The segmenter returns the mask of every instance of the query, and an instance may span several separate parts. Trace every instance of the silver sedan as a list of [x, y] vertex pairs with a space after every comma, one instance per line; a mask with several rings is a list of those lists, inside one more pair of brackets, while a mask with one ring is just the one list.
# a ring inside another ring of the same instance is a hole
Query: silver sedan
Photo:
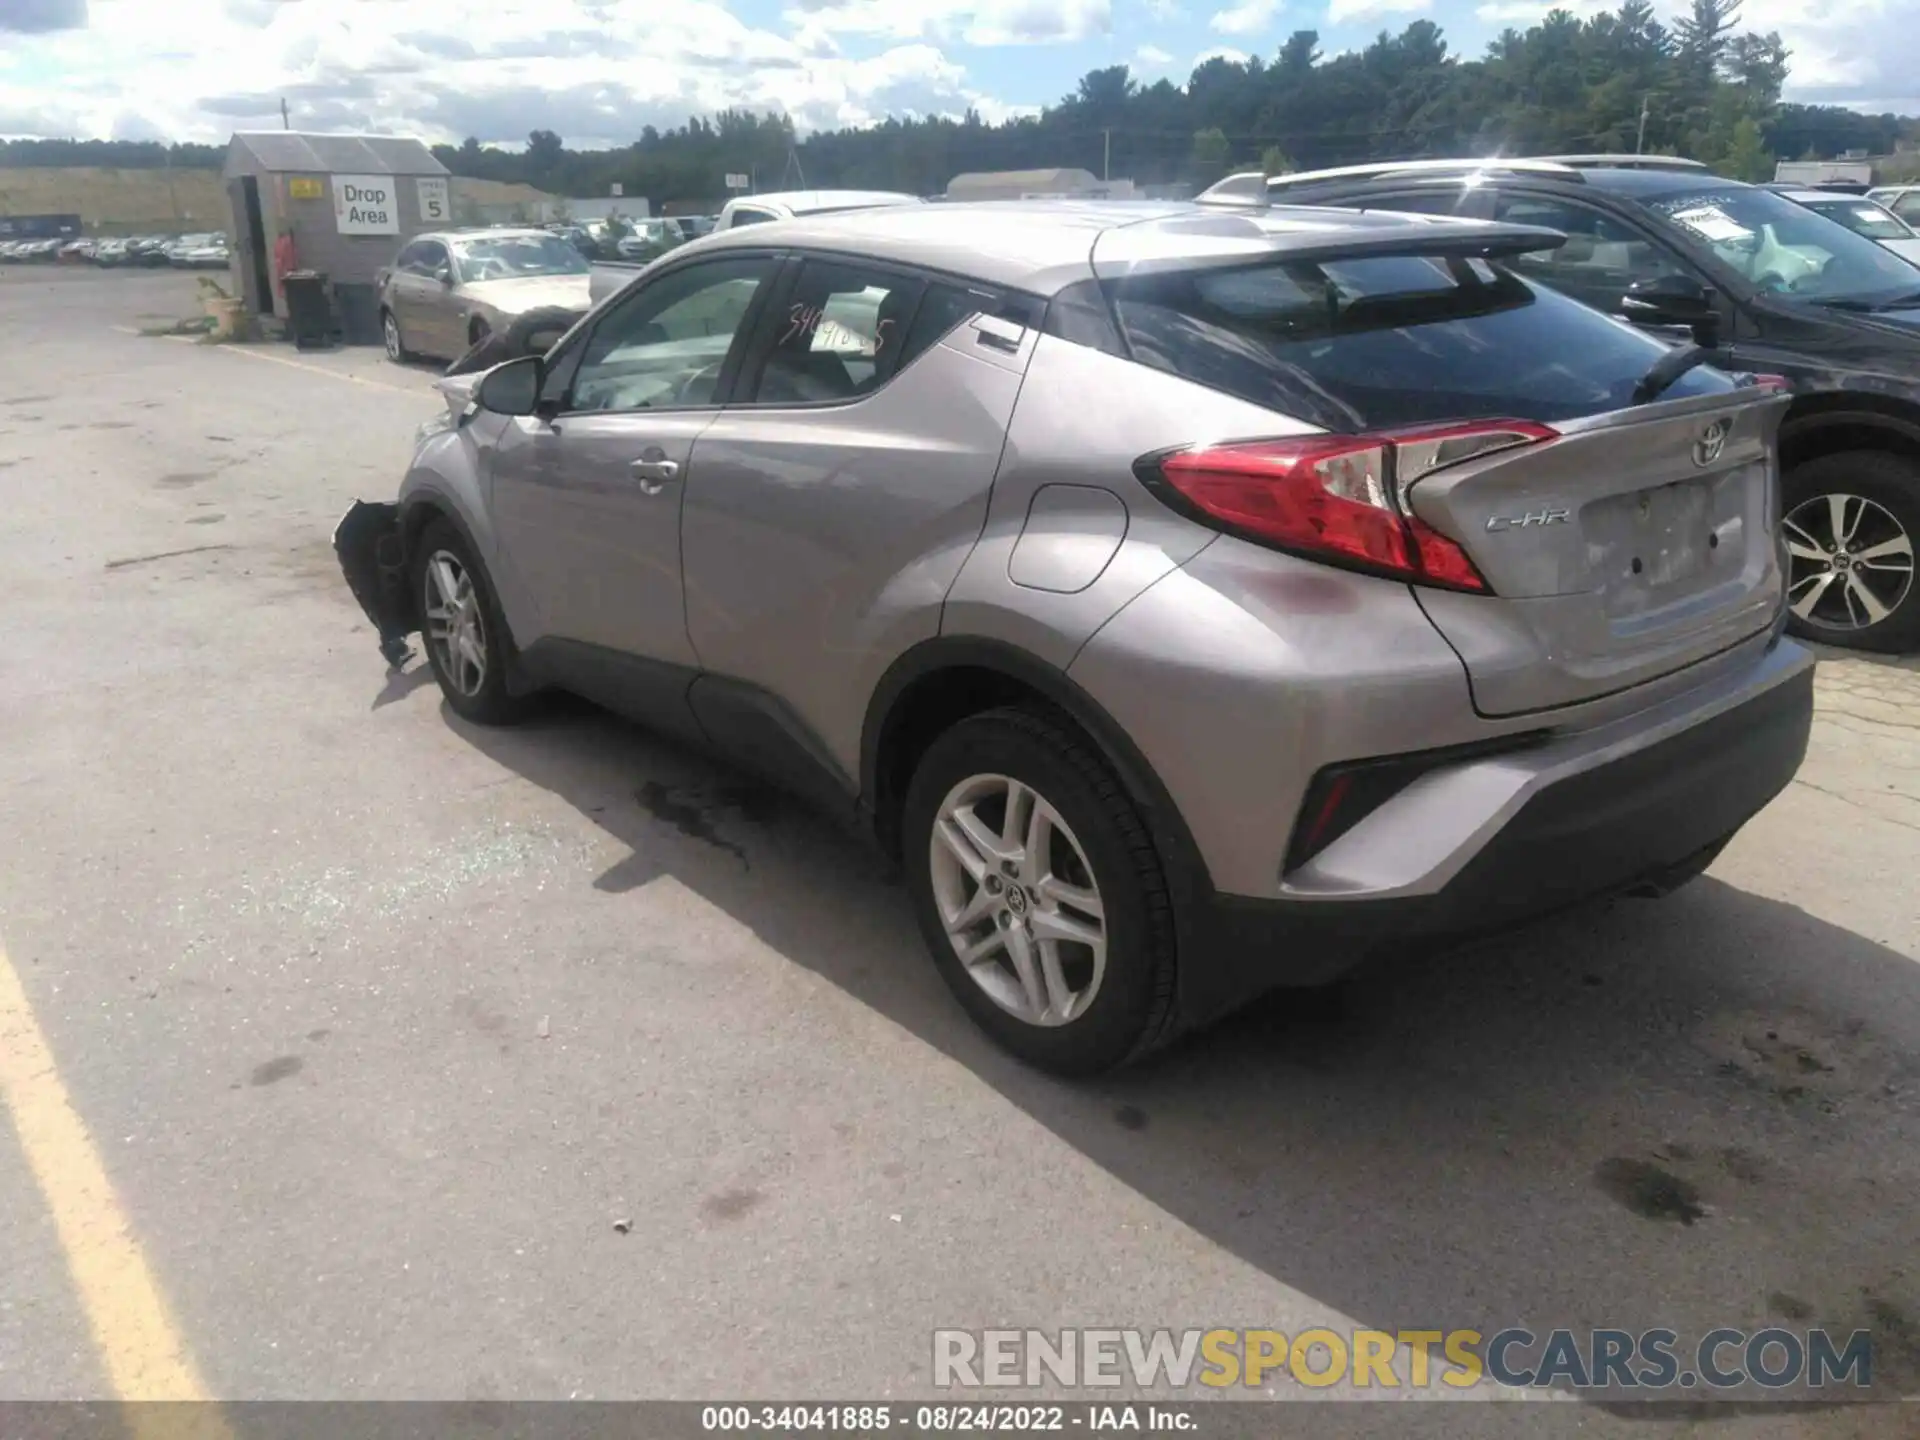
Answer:
[[589, 261], [565, 238], [538, 229], [495, 229], [427, 234], [412, 239], [379, 277], [382, 328], [388, 356], [398, 362], [417, 355], [448, 359], [458, 357], [490, 335], [506, 331], [518, 317], [536, 310], [567, 309], [583, 315], [588, 308]]

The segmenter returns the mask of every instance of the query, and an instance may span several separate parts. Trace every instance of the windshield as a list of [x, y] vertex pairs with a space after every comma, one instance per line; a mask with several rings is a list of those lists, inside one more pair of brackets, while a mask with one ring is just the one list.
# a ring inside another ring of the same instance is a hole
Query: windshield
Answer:
[[1808, 203], [1808, 208], [1865, 237], [1876, 240], [1903, 239], [1913, 238], [1914, 232], [1903, 222], [1875, 203], [1857, 199], [1848, 199], [1843, 201], [1827, 200]]
[[1776, 193], [1756, 188], [1726, 187], [1680, 193], [1647, 202], [1649, 210], [1691, 245], [1708, 252], [1763, 289], [1813, 300], [1884, 301], [1912, 293], [1920, 284], [1915, 267], [1869, 239]]
[[467, 283], [536, 276], [588, 274], [590, 264], [576, 247], [557, 236], [542, 233], [534, 235], [511, 235], [457, 240], [450, 243], [463, 281]]
[[[1644, 333], [1486, 261], [1417, 257], [1386, 257], [1146, 274], [1117, 282], [1112, 292], [1116, 312], [1135, 360], [1326, 428], [1347, 431], [1461, 419], [1510, 416], [1550, 422], [1629, 407], [1636, 385], [1669, 348]], [[1687, 373], [1668, 392], [1669, 398], [1730, 390], [1729, 379], [1704, 366]]]

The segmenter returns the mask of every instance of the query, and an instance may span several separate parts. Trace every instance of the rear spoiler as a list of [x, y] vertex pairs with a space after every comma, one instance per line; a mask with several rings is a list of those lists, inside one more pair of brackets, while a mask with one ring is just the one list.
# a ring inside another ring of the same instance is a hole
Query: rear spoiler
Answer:
[[1120, 227], [1102, 232], [1094, 248], [1091, 267], [1102, 281], [1159, 271], [1366, 258], [1451, 258], [1491, 260], [1562, 247], [1567, 237], [1561, 232], [1542, 227], [1387, 212], [1346, 210], [1337, 213], [1350, 223], [1358, 215], [1404, 219], [1405, 224], [1341, 225], [1323, 212], [1280, 208], [1262, 213], [1220, 211]]

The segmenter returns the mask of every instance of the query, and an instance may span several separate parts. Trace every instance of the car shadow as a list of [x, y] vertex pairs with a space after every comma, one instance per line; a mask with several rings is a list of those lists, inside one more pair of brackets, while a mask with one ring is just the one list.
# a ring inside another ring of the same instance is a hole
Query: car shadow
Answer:
[[381, 689], [375, 696], [369, 708], [375, 711], [397, 702], [435, 679], [431, 664], [422, 656], [411, 656], [403, 668], [389, 668]]
[[1663, 902], [1611, 901], [1470, 949], [1379, 962], [1327, 992], [1281, 992], [1140, 1067], [1091, 1083], [1062, 1083], [1013, 1063], [973, 1029], [926, 959], [903, 892], [871, 849], [778, 795], [583, 704], [559, 702], [525, 728], [485, 731], [448, 716], [448, 724], [500, 764], [570, 803], [629, 851], [593, 884], [622, 891], [669, 874], [778, 950], [951, 1057], [1105, 1170], [1219, 1246], [1320, 1303], [1379, 1328], [1672, 1328], [1694, 1338], [1715, 1327], [1820, 1326], [1874, 1333], [1876, 1382], [1913, 1391], [1920, 1365], [1920, 964], [1796, 908], [1706, 877]]

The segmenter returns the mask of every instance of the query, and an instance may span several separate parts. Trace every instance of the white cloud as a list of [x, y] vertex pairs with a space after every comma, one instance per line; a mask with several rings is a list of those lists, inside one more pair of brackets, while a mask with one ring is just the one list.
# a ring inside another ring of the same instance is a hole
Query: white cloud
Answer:
[[1485, 23], [1502, 27], [1511, 26], [1522, 29], [1537, 23], [1553, 10], [1562, 9], [1582, 17], [1610, 8], [1606, 0], [1492, 0], [1475, 8], [1475, 17]]
[[1186, 13], [1178, 0], [1145, 0], [1145, 7], [1151, 19], [1161, 22], [1168, 22], [1183, 19]]
[[1250, 57], [1246, 52], [1230, 47], [1212, 47], [1194, 56], [1190, 69], [1197, 69], [1211, 60], [1220, 59], [1237, 64], [1244, 64]]
[[[720, 0], [490, 0], [482, 10], [451, 8], [437, 0], [89, 0], [88, 28], [7, 35], [0, 43], [0, 134], [163, 136], [219, 143], [235, 129], [279, 125], [279, 100], [288, 99], [296, 127], [320, 130], [385, 130], [456, 142], [470, 133], [490, 142], [517, 143], [533, 128], [551, 128], [575, 146], [626, 145], [647, 123], [665, 127], [729, 106], [786, 110], [802, 128], [865, 124], [892, 114], [959, 114], [972, 106], [991, 119], [1015, 112], [979, 89], [941, 47], [946, 39], [1008, 44], [1094, 33], [1110, 21], [1111, 0], [900, 0], [885, 5], [829, 0], [793, 17], [800, 27], [747, 25]], [[21, 14], [16, 0], [0, 0], [9, 21]], [[859, 44], [840, 45], [838, 34], [860, 34]], [[837, 32], [834, 21], [851, 16], [859, 23]]]
[[982, 46], [1054, 43], [1081, 40], [1112, 29], [1112, 0], [795, 0], [783, 17], [797, 27], [798, 37], [845, 34], [961, 42]]
[[1339, 24], [1391, 14], [1421, 12], [1431, 8], [1431, 0], [1331, 0], [1327, 14], [1327, 24]]
[[1210, 28], [1220, 33], [1232, 35], [1250, 35], [1269, 29], [1278, 8], [1277, 0], [1243, 0], [1240, 4], [1214, 14], [1209, 21]]
[[1133, 58], [1133, 68], [1149, 72], [1165, 70], [1172, 62], [1174, 57], [1168, 52], [1154, 45], [1148, 44], [1139, 47]]

